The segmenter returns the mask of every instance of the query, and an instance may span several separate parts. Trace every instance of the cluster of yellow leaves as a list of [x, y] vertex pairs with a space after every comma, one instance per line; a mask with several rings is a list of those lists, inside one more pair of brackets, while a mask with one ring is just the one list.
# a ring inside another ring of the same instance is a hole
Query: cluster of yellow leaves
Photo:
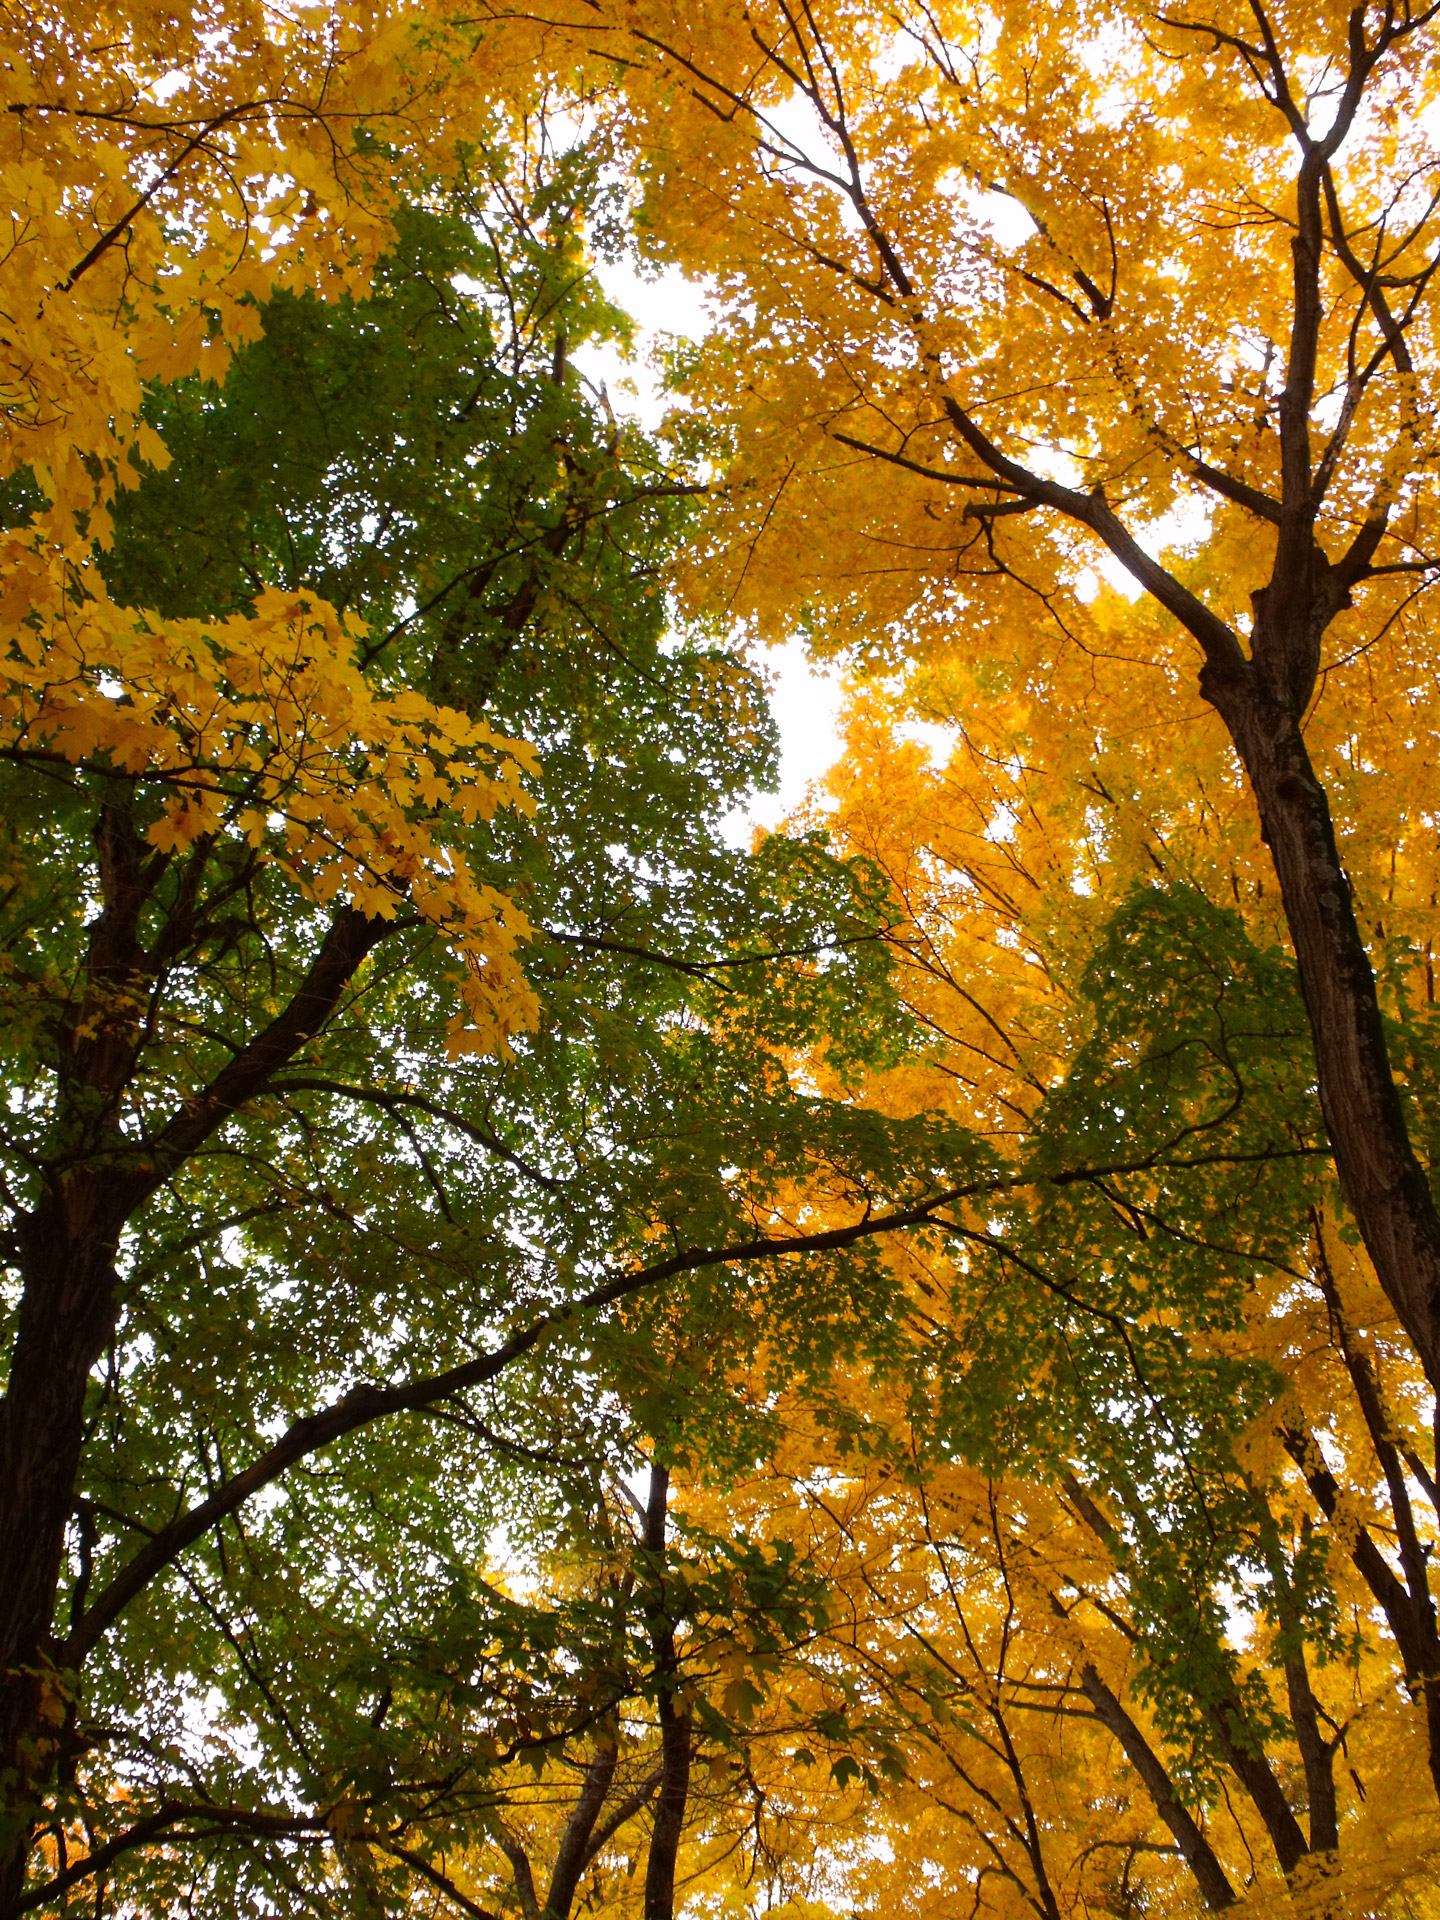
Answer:
[[[908, 672], [862, 680], [845, 717], [845, 756], [829, 777], [829, 817], [850, 845], [881, 863], [908, 915], [906, 997], [952, 1043], [950, 1109], [980, 1131], [1011, 1132], [1078, 1037], [1070, 994], [1101, 928], [1136, 885], [1189, 886], [1241, 912], [1262, 944], [1285, 943], [1279, 896], [1248, 793], [1219, 719], [1191, 690], [1186, 647], [1160, 613], [1107, 590], [1088, 604], [1069, 598], [1061, 630], [1042, 619], [1011, 621], [1005, 658], [974, 651], [969, 634], [917, 615], [926, 656]], [[1392, 625], [1383, 662], [1367, 650], [1330, 667], [1307, 733], [1344, 837], [1346, 866], [1378, 965], [1393, 961], [1417, 1001], [1433, 1003], [1433, 908], [1440, 876], [1432, 821], [1440, 816], [1440, 696], [1431, 623], [1412, 614]], [[912, 1096], [927, 1104], [937, 1090], [929, 1081]]]
[[[1187, 885], [1240, 910], [1261, 942], [1283, 942], [1283, 922], [1266, 851], [1218, 721], [1201, 703], [1175, 700], [1184, 652], [1155, 612], [1105, 591], [1089, 604], [1069, 600], [1063, 634], [1039, 620], [1013, 622], [1008, 661], [988, 658], [932, 625], [923, 659], [907, 675], [869, 681], [854, 692], [825, 816], [843, 843], [881, 865], [905, 911], [900, 957], [903, 994], [939, 1045], [935, 1062], [886, 1075], [866, 1096], [890, 1112], [947, 1111], [1001, 1143], [1025, 1131], [1087, 1025], [1074, 990], [1104, 923], [1137, 884]], [[1124, 1583], [1077, 1515], [1045, 1480], [993, 1484], [969, 1470], [927, 1468], [921, 1488], [843, 1467], [799, 1423], [803, 1437], [717, 1524], [808, 1534], [807, 1555], [830, 1554], [866, 1670], [901, 1706], [918, 1635], [973, 1694], [975, 1724], [932, 1725], [930, 1704], [911, 1700], [920, 1765], [861, 1815], [893, 1856], [865, 1866], [861, 1881], [877, 1898], [918, 1914], [943, 1910], [943, 1888], [987, 1878], [984, 1911], [1030, 1910], [994, 1864], [1023, 1822], [1016, 1775], [1029, 1783], [1063, 1913], [1105, 1904], [1104, 1856], [1170, 1841], [1114, 1740], [1085, 1725], [1036, 1714], [1045, 1687], [1067, 1687], [1091, 1660], [1155, 1738], [1153, 1725], [1128, 1685], [1134, 1655], [1099, 1606], [1055, 1610], [1080, 1587], [1124, 1618]], [[1390, 1497], [1339, 1352], [1334, 1317], [1317, 1288], [1283, 1272], [1250, 1295], [1242, 1327], [1206, 1339], [1227, 1356], [1264, 1362], [1286, 1380], [1291, 1417], [1320, 1438], [1344, 1496], [1325, 1537], [1342, 1614], [1357, 1636], [1354, 1663], [1322, 1663], [1313, 1678], [1324, 1708], [1346, 1733], [1340, 1856], [1283, 1882], [1255, 1812], [1233, 1792], [1210, 1827], [1246, 1911], [1312, 1913], [1428, 1912], [1440, 1838], [1420, 1709], [1399, 1686], [1393, 1643], [1348, 1555], [1357, 1524], [1382, 1541], [1391, 1534]], [[1439, 872], [1432, 823], [1440, 807], [1432, 653], [1424, 621], [1396, 622], [1383, 665], [1371, 655], [1332, 669], [1310, 730], [1347, 830], [1347, 857], [1376, 954], [1398, 954], [1398, 980], [1422, 1003], [1435, 997], [1428, 961]], [[1422, 1376], [1367, 1262], [1330, 1221], [1325, 1246], [1347, 1325], [1385, 1383], [1394, 1438], [1423, 1457], [1431, 1418]], [[1268, 1415], [1244, 1439], [1241, 1465], [1273, 1498], [1281, 1532], [1294, 1542], [1317, 1523], [1313, 1504]], [[983, 1701], [1005, 1695], [994, 1650], [1002, 1627], [1013, 1687], [1007, 1729], [1016, 1765], [980, 1724]], [[1193, 1886], [1148, 1855], [1140, 1876], [1168, 1914], [1202, 1910]], [[1243, 1651], [1286, 1713], [1272, 1641], [1255, 1628]], [[903, 1430], [903, 1414], [857, 1381], [856, 1404]], [[931, 1313], [946, 1276], [914, 1272], [920, 1313]]]
[[[1053, 516], [978, 521], [972, 509], [1004, 494], [952, 483], [979, 467], [946, 409], [957, 404], [1031, 469], [1107, 499], [1209, 607], [1243, 633], [1273, 557], [1273, 532], [1198, 479], [1194, 453], [1274, 496], [1280, 484], [1275, 399], [1289, 318], [1295, 155], [1288, 126], [1220, 36], [1258, 33], [1251, 7], [1222, 0], [1167, 25], [1127, 1], [1076, 10], [961, 4], [893, 8], [846, 0], [806, 9], [711, 0], [683, 12], [652, 1], [602, 11], [608, 46], [632, 48], [626, 81], [650, 245], [714, 284], [718, 324], [687, 372], [684, 398], [725, 444], [729, 486], [693, 559], [693, 593], [780, 631], [803, 609], [816, 644], [885, 671], [923, 663], [905, 695], [913, 717], [963, 721], [994, 752], [997, 811], [1009, 762], [1075, 771], [1127, 744], [1145, 755], [1144, 801], [1162, 826], [1176, 770], [1194, 762], [1200, 778], [1182, 808], [1215, 838], [1211, 805], [1235, 824], [1245, 813], [1222, 734], [1193, 690], [1199, 652], [1166, 616], [1086, 601], [1075, 590], [1103, 549]], [[1317, 532], [1336, 555], [1379, 497], [1395, 502], [1388, 558], [1402, 568], [1434, 549], [1437, 436], [1430, 259], [1440, 64], [1432, 35], [1418, 35], [1373, 77], [1361, 122], [1337, 159], [1337, 212], [1351, 232], [1386, 235], [1386, 273], [1414, 289], [1414, 368], [1382, 370], [1361, 403], [1350, 383], [1382, 341], [1361, 292], [1326, 250], [1314, 454], [1344, 419]], [[1433, 811], [1434, 646], [1412, 572], [1372, 580], [1326, 633], [1321, 704], [1307, 731], [1340, 813], [1351, 873], [1359, 786], [1367, 791], [1361, 862], [1398, 852], [1400, 874], [1374, 873], [1388, 904]], [[1336, 71], [1344, 56], [1349, 9], [1311, 0], [1275, 13], [1282, 55], [1298, 76]], [[1059, 807], [1116, 810], [1067, 779]], [[1337, 98], [1317, 79], [1307, 109], [1321, 129]], [[1173, 869], [1194, 856], [1179, 834], [1165, 855]], [[1262, 872], [1235, 876], [1252, 899]]]
[[[129, 448], [155, 459], [160, 449], [138, 420], [144, 380], [223, 374], [230, 347], [259, 329], [255, 302], [281, 284], [329, 293], [361, 288], [389, 233], [387, 214], [396, 188], [423, 175], [423, 142], [444, 139], [443, 63], [422, 53], [415, 34], [419, 10], [404, 3], [356, 10], [334, 7], [83, 5], [45, 2], [8, 8], [0, 48], [0, 218], [6, 238], [0, 276], [0, 468], [31, 469], [52, 507], [52, 534], [68, 541], [77, 513], [91, 533], [103, 533], [103, 499], [125, 480]], [[366, 145], [389, 145], [385, 169], [367, 163]]]
[[[976, 472], [946, 409], [957, 402], [1018, 457], [1083, 490], [1098, 485], [1142, 529], [1181, 501], [1205, 500], [1186, 458], [1192, 448], [1262, 488], [1278, 484], [1278, 442], [1262, 391], [1287, 325], [1294, 190], [1289, 130], [1237, 58], [1206, 45], [1204, 26], [1157, 28], [1153, 10], [1132, 5], [1039, 10], [1012, 4], [881, 7], [854, 0], [804, 10], [716, 1], [679, 12], [656, 2], [604, 10], [611, 45], [633, 48], [627, 83], [651, 244], [716, 286], [722, 322], [686, 383], [699, 411], [733, 435], [726, 512], [699, 564], [706, 593], [720, 576], [737, 604], [779, 624], [806, 592], [850, 613], [837, 636], [878, 649], [907, 613], [915, 578], [983, 574], [988, 557], [964, 511], [975, 492], [939, 490], [894, 466], [881, 478], [859, 442], [933, 471]], [[1423, 35], [1376, 78], [1362, 131], [1341, 154], [1340, 203], [1348, 227], [1395, 236], [1387, 274], [1423, 273], [1431, 238], [1423, 180], [1434, 170], [1435, 50]], [[1406, 538], [1424, 537], [1440, 451], [1427, 367], [1376, 388], [1360, 409], [1326, 495], [1321, 537], [1343, 539], [1381, 492], [1395, 500]], [[1334, 259], [1326, 259], [1317, 459], [1349, 377], [1349, 323], [1364, 300]], [[1296, 74], [1315, 72], [1344, 55], [1347, 9], [1321, 4], [1286, 8], [1278, 33]], [[1268, 565], [1270, 538], [1251, 535], [1213, 586], [1218, 612], [1243, 614]], [[1257, 32], [1250, 8], [1223, 0], [1200, 11], [1219, 35]], [[1361, 362], [1379, 336], [1362, 311], [1354, 335]], [[1330, 97], [1317, 86], [1312, 111], [1323, 126]]]
[[[491, 818], [498, 807], [531, 808], [520, 774], [534, 765], [531, 750], [455, 709], [437, 707], [415, 692], [377, 693], [355, 665], [355, 635], [327, 605], [266, 589], [249, 615], [218, 622], [149, 619], [76, 594], [56, 595], [49, 621], [20, 625], [0, 669], [0, 740], [13, 758], [104, 767], [113, 781], [143, 782], [159, 807], [147, 838], [167, 855], [236, 835], [289, 873], [303, 896], [325, 907], [343, 898], [367, 914], [389, 920], [405, 906], [443, 934], [467, 965], [460, 991], [466, 1013], [449, 1030], [454, 1052], [489, 1048], [530, 1023], [535, 1006], [514, 957], [529, 928], [516, 907], [478, 878], [442, 826], [448, 814], [466, 822]], [[10, 577], [26, 583], [33, 607], [46, 589], [24, 540], [11, 542]]]
[[80, 4], [43, 0], [7, 11], [0, 46], [0, 476], [26, 495], [0, 541], [0, 753], [57, 756], [77, 766], [156, 784], [163, 805], [149, 837], [167, 851], [219, 834], [238, 833], [291, 871], [305, 896], [393, 917], [402, 899], [452, 943], [465, 968], [452, 1048], [489, 1047], [529, 1022], [534, 1008], [514, 957], [525, 919], [470, 872], [448, 827], [525, 801], [518, 779], [525, 751], [460, 715], [407, 693], [385, 698], [355, 668], [356, 638], [329, 608], [263, 594], [251, 618], [207, 626], [114, 607], [90, 556], [107, 538], [107, 502], [166, 450], [140, 416], [146, 381], [223, 376], [231, 348], [259, 332], [259, 302], [281, 286], [329, 297], [362, 291], [390, 236], [395, 199], [455, 164], [457, 144], [476, 136], [515, 71], [503, 41], [458, 46], [440, 13], [406, 1], [357, 6]]
[[[1171, 1916], [1207, 1911], [1134, 1767], [1088, 1705], [1080, 1676], [1093, 1669], [1158, 1748], [1155, 1718], [1134, 1691], [1135, 1649], [1126, 1639], [1127, 1591], [1108, 1553], [1058, 1491], [1028, 1482], [992, 1480], [965, 1467], [927, 1469], [923, 1487], [892, 1472], [839, 1465], [797, 1410], [788, 1442], [763, 1474], [726, 1495], [686, 1494], [708, 1522], [786, 1538], [834, 1583], [836, 1621], [829, 1635], [789, 1668], [760, 1717], [747, 1758], [781, 1887], [822, 1887], [833, 1912], [867, 1908], [927, 1920], [953, 1912], [957, 1894], [988, 1915], [1117, 1913], [1132, 1899]], [[1375, 1634], [1351, 1667], [1322, 1667], [1316, 1685], [1323, 1709], [1345, 1727], [1346, 1786], [1358, 1781], [1341, 1856], [1306, 1863], [1288, 1885], [1273, 1863], [1263, 1825], [1243, 1793], [1233, 1789], [1210, 1807], [1206, 1830], [1241, 1897], [1231, 1911], [1314, 1920], [1336, 1912], [1432, 1914], [1440, 1835], [1418, 1718], [1397, 1692], [1389, 1651]], [[838, 1789], [826, 1764], [795, 1764], [796, 1727], [833, 1704], [842, 1676], [898, 1733], [905, 1775]], [[1367, 1597], [1336, 1552], [1341, 1597], [1363, 1620]], [[1281, 1776], [1293, 1781], [1299, 1761], [1288, 1755]]]

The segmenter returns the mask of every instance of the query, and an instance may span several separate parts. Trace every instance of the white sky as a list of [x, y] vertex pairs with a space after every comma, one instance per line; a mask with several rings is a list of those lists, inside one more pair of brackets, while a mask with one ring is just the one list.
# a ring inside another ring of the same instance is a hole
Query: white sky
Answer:
[[[772, 707], [781, 737], [781, 781], [779, 793], [758, 795], [748, 811], [731, 817], [726, 836], [734, 845], [747, 845], [756, 824], [774, 829], [841, 755], [838, 721], [843, 697], [838, 677], [814, 669], [797, 640], [771, 648], [766, 662], [772, 681]], [[628, 364], [619, 353], [590, 346], [575, 355], [575, 364], [592, 380], [605, 385], [615, 411], [651, 428], [658, 425], [664, 406], [645, 362], [662, 336], [700, 338], [709, 322], [705, 290], [672, 267], [655, 277], [643, 277], [627, 262], [596, 267], [605, 292], [637, 323], [636, 356]], [[1148, 550], [1157, 553], [1169, 543], [1202, 539], [1208, 524], [1203, 502], [1185, 502], [1152, 526], [1135, 529]], [[1140, 590], [1116, 559], [1097, 554], [1093, 567], [1084, 568], [1076, 582], [1082, 598], [1090, 598], [1104, 579], [1131, 600]], [[951, 743], [939, 728], [907, 728], [942, 762]], [[991, 194], [996, 225], [1013, 216], [1013, 203]]]
[[[837, 726], [842, 694], [837, 678], [811, 667], [798, 641], [770, 648], [765, 664], [772, 681], [772, 707], [781, 736], [781, 784], [778, 794], [759, 794], [747, 813], [733, 817], [726, 832], [733, 845], [747, 845], [755, 825], [773, 828], [801, 803], [808, 789], [839, 757], [841, 749]], [[671, 268], [656, 279], [643, 278], [627, 264], [602, 266], [597, 271], [606, 292], [637, 324], [636, 361], [627, 364], [618, 353], [590, 347], [575, 354], [575, 365], [593, 381], [604, 383], [616, 413], [631, 416], [649, 428], [658, 424], [663, 409], [654, 380], [648, 374], [644, 362], [660, 335], [699, 338], [708, 323], [704, 291]]]

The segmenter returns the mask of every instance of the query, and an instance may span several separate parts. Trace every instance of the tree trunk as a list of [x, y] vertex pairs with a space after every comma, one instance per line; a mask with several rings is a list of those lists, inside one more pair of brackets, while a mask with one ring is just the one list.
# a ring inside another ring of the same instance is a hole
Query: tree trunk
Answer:
[[1245, 1788], [1266, 1826], [1278, 1863], [1288, 1879], [1310, 1850], [1281, 1784], [1264, 1753], [1239, 1744], [1248, 1734], [1243, 1709], [1234, 1694], [1209, 1706], [1208, 1715], [1223, 1759]]
[[348, 906], [339, 908], [290, 1002], [141, 1148], [119, 1129], [116, 1113], [134, 1067], [135, 928], [147, 887], [135, 833], [111, 808], [97, 833], [106, 905], [92, 928], [88, 957], [89, 993], [61, 1049], [60, 1085], [69, 1143], [39, 1175], [40, 1199], [18, 1223], [22, 1292], [6, 1390], [0, 1402], [0, 1920], [8, 1920], [23, 1887], [37, 1789], [49, 1775], [65, 1706], [50, 1665], [54, 1608], [83, 1450], [85, 1405], [90, 1373], [115, 1334], [120, 1289], [114, 1265], [122, 1229], [167, 1175], [186, 1161], [231, 1115], [242, 1109], [331, 1017], [343, 991], [390, 925]]
[[568, 1819], [556, 1855], [543, 1912], [544, 1920], [567, 1920], [589, 1853], [591, 1840], [615, 1772], [618, 1755], [617, 1735], [613, 1724], [602, 1722], [596, 1734], [597, 1750], [584, 1775], [581, 1791]]
[[1267, 692], [1253, 670], [1242, 679], [1201, 677], [1202, 690], [1226, 722], [1256, 796], [1263, 838], [1270, 850], [1295, 955], [1316, 1059], [1319, 1097], [1343, 1193], [1385, 1292], [1412, 1340], [1431, 1386], [1440, 1393], [1440, 1221], [1425, 1173], [1414, 1154], [1387, 1052], [1374, 977], [1339, 857], [1326, 793], [1315, 775], [1298, 722], [1288, 705]]
[[1317, 1707], [1313, 1696], [1302, 1648], [1285, 1662], [1291, 1718], [1305, 1771], [1310, 1832], [1309, 1846], [1312, 1853], [1330, 1852], [1339, 1845], [1338, 1814], [1333, 1765], [1334, 1751], [1320, 1733]]
[[690, 1763], [690, 1726], [688, 1713], [676, 1698], [678, 1667], [673, 1621], [668, 1611], [664, 1586], [665, 1528], [669, 1478], [668, 1468], [652, 1464], [644, 1536], [645, 1549], [655, 1562], [660, 1588], [656, 1603], [649, 1609], [649, 1631], [654, 1657], [661, 1745], [661, 1780], [656, 1799], [644, 1894], [644, 1920], [673, 1920], [675, 1868], [688, 1798]]
[[0, 1836], [0, 1915], [9, 1915], [22, 1890], [37, 1788], [48, 1774], [65, 1705], [48, 1660], [55, 1603], [83, 1442], [85, 1404], [90, 1372], [113, 1336], [119, 1304], [114, 1263], [121, 1221], [94, 1179], [82, 1177], [59, 1187], [23, 1230], [24, 1286], [6, 1391], [0, 1408], [0, 1772], [7, 1786]]
[[1086, 1664], [1081, 1673], [1081, 1684], [1099, 1719], [1113, 1733], [1139, 1775], [1159, 1813], [1172, 1834], [1208, 1906], [1219, 1911], [1234, 1904], [1236, 1897], [1217, 1855], [1188, 1810], [1179, 1799], [1169, 1773], [1115, 1693], [1108, 1687], [1093, 1664]]

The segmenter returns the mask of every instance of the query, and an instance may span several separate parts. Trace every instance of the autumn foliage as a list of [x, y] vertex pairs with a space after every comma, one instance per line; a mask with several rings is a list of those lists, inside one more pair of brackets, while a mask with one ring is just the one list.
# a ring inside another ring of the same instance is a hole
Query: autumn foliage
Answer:
[[[1436, 1013], [1435, 339], [1440, 12], [1410, 4], [1037, 7], [552, 0], [542, 7], [26, 8], [5, 16], [0, 158], [10, 243], [0, 263], [0, 980], [5, 1380], [0, 1421], [0, 1912], [785, 1916], [1430, 1915], [1440, 1880], [1440, 1638], [1433, 1595], [1440, 1370], [1440, 1016]], [[846, 685], [843, 752], [784, 831], [748, 837], [735, 820], [776, 770], [762, 643], [797, 634]], [[649, 349], [666, 417], [645, 427], [597, 370], [636, 341], [603, 288], [617, 262], [703, 282], [708, 332]]]

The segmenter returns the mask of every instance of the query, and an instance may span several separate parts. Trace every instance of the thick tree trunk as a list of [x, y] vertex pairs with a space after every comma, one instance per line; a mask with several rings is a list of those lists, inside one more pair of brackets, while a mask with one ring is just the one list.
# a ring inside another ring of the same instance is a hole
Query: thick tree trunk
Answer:
[[1440, 1220], [1426, 1176], [1414, 1153], [1388, 1058], [1373, 973], [1340, 861], [1326, 793], [1314, 773], [1298, 721], [1288, 704], [1268, 694], [1253, 671], [1241, 681], [1200, 682], [1229, 729], [1253, 789], [1281, 892], [1312, 1036], [1320, 1100], [1340, 1183], [1382, 1286], [1412, 1340], [1431, 1386], [1440, 1392]]
[[61, 1051], [61, 1093], [73, 1143], [49, 1172], [34, 1210], [17, 1224], [23, 1287], [6, 1389], [0, 1404], [0, 1920], [8, 1920], [23, 1885], [36, 1793], [54, 1764], [53, 1737], [65, 1710], [48, 1668], [55, 1603], [83, 1448], [85, 1402], [90, 1374], [114, 1335], [119, 1305], [115, 1260], [122, 1229], [167, 1174], [179, 1166], [230, 1116], [244, 1107], [303, 1044], [321, 1032], [359, 966], [390, 928], [348, 906], [337, 910], [314, 959], [286, 1008], [174, 1114], [143, 1150], [117, 1128], [116, 1110], [134, 1067], [135, 926], [147, 892], [136, 837], [111, 809], [97, 834], [107, 904], [92, 930], [88, 960], [92, 992]]
[[88, 1376], [113, 1335], [118, 1307], [114, 1264], [120, 1220], [93, 1178], [62, 1186], [23, 1231], [24, 1285], [7, 1389], [0, 1405], [0, 1759], [0, 1780], [7, 1782], [5, 1816], [0, 1828], [0, 1916], [10, 1913], [22, 1889], [36, 1789], [48, 1773], [53, 1756], [49, 1739], [63, 1717], [63, 1703], [47, 1668], [55, 1601], [83, 1441]]
[[1170, 1774], [1116, 1694], [1106, 1684], [1093, 1664], [1086, 1664], [1081, 1673], [1082, 1688], [1100, 1720], [1114, 1734], [1144, 1784], [1162, 1819], [1170, 1830], [1208, 1906], [1219, 1911], [1234, 1904], [1236, 1897], [1219, 1859], [1197, 1823], [1176, 1794]]

